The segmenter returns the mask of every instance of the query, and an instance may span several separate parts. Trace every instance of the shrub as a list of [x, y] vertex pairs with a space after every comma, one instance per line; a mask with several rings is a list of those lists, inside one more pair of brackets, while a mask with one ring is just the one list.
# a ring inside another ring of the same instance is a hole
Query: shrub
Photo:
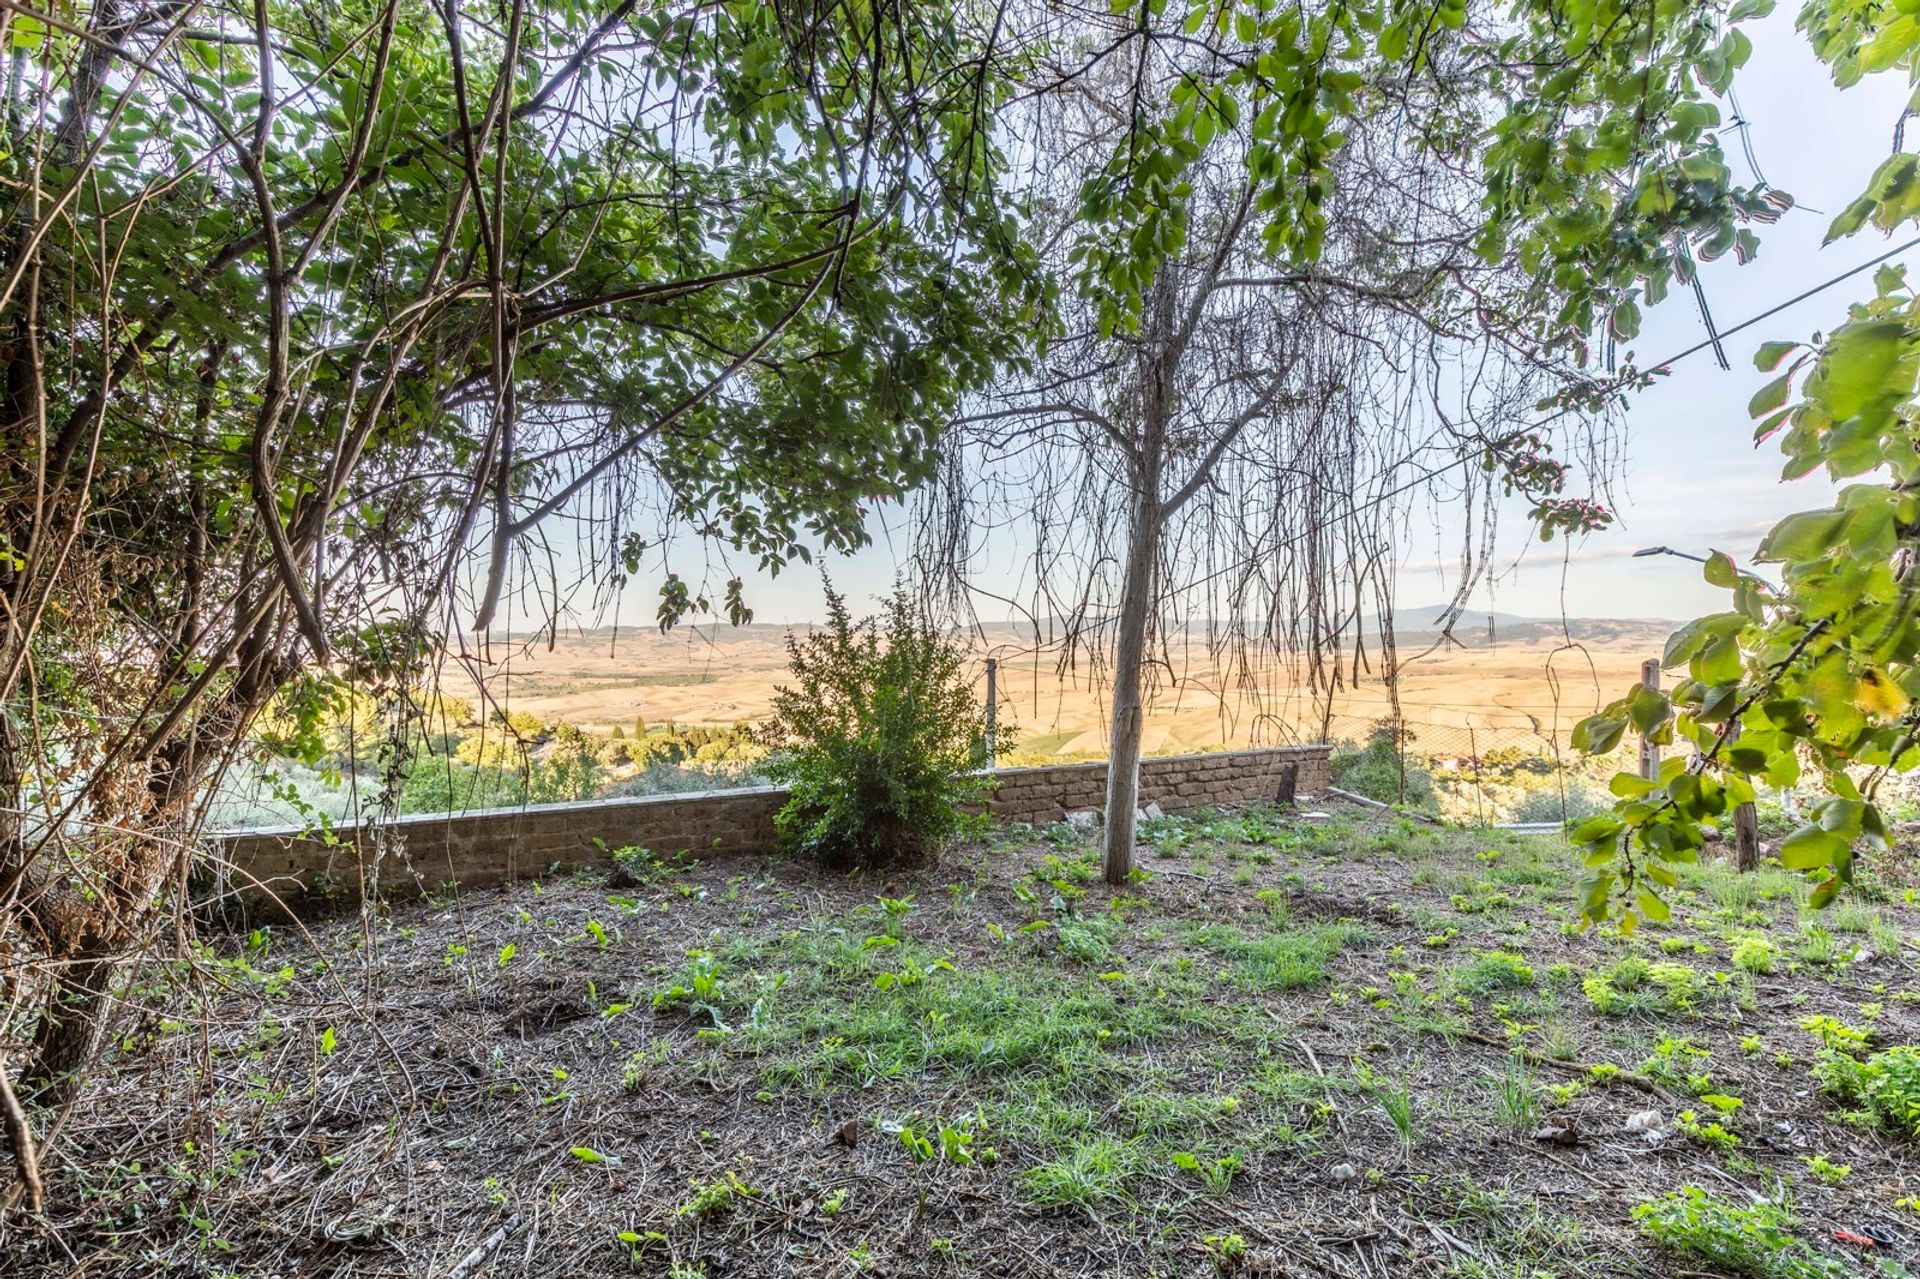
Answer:
[[828, 589], [829, 623], [803, 639], [788, 636], [789, 668], [795, 683], [776, 690], [769, 736], [777, 752], [763, 767], [769, 777], [788, 786], [793, 797], [774, 819], [781, 844], [833, 866], [874, 866], [920, 859], [941, 845], [960, 824], [959, 804], [982, 793], [990, 781], [971, 772], [985, 764], [982, 714], [964, 672], [964, 652], [916, 611], [903, 590], [897, 588], [881, 618], [852, 622], [843, 599]]
[[1515, 807], [1512, 821], [1524, 823], [1566, 822], [1582, 820], [1611, 807], [1611, 801], [1597, 794], [1592, 788], [1580, 783], [1568, 783], [1563, 796], [1558, 785], [1530, 791]]
[[1329, 762], [1330, 774], [1334, 785], [1382, 802], [1400, 803], [1416, 807], [1433, 807], [1436, 798], [1432, 776], [1410, 756], [1402, 764], [1400, 744], [1392, 724], [1377, 724], [1363, 745], [1344, 744], [1333, 751]]

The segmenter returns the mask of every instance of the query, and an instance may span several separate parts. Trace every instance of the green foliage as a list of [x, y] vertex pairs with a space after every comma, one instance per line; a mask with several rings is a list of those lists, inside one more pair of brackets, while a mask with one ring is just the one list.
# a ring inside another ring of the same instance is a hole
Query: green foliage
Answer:
[[1020, 1175], [1020, 1187], [1028, 1200], [1038, 1206], [1070, 1206], [1090, 1209], [1101, 1202], [1123, 1197], [1130, 1181], [1144, 1171], [1142, 1154], [1134, 1144], [1105, 1136], [1091, 1139], [1070, 1149], [1062, 1158], [1037, 1164]]
[[1920, 1139], [1920, 1046], [1898, 1045], [1861, 1058], [1852, 1051], [1830, 1045], [1820, 1050], [1813, 1072], [1822, 1089], [1848, 1105], [1858, 1107], [1888, 1131], [1911, 1139]]
[[842, 598], [828, 591], [829, 621], [805, 638], [788, 637], [789, 669], [795, 683], [776, 691], [770, 735], [778, 748], [764, 771], [790, 788], [792, 797], [775, 819], [782, 844], [833, 866], [876, 866], [920, 859], [937, 849], [960, 825], [960, 804], [983, 793], [989, 782], [973, 772], [985, 763], [982, 714], [965, 671], [964, 651], [917, 613], [903, 589], [896, 589], [882, 618], [853, 623]]
[[1587, 1001], [1599, 1012], [1609, 1015], [1626, 1015], [1656, 1011], [1684, 1012], [1691, 1009], [1706, 991], [1706, 982], [1698, 970], [1677, 962], [1647, 960], [1639, 956], [1629, 956], [1609, 967], [1592, 973], [1583, 979], [1582, 988]]
[[1343, 921], [1301, 929], [1285, 928], [1251, 939], [1230, 926], [1216, 925], [1199, 930], [1193, 938], [1198, 944], [1231, 960], [1229, 981], [1259, 990], [1290, 990], [1324, 984], [1328, 979], [1328, 964], [1340, 951], [1364, 938], [1364, 932], [1357, 925]]
[[1533, 968], [1522, 956], [1509, 951], [1484, 951], [1470, 962], [1455, 970], [1451, 977], [1451, 984], [1461, 992], [1474, 997], [1482, 997], [1498, 991], [1532, 987], [1537, 982]]
[[1436, 800], [1432, 776], [1421, 763], [1405, 754], [1404, 746], [1391, 723], [1374, 726], [1364, 744], [1343, 743], [1334, 750], [1329, 761], [1330, 774], [1335, 785], [1381, 802], [1405, 804], [1417, 808], [1431, 808]]
[[1525, 823], [1537, 822], [1580, 821], [1605, 808], [1604, 798], [1587, 785], [1570, 783], [1563, 790], [1556, 785], [1529, 791], [1512, 812], [1512, 821]]
[[1770, 1200], [1746, 1206], [1719, 1199], [1692, 1185], [1635, 1206], [1631, 1212], [1642, 1233], [1658, 1244], [1690, 1260], [1707, 1262], [1731, 1275], [1760, 1279], [1838, 1279], [1856, 1273], [1847, 1262], [1821, 1257], [1790, 1232], [1794, 1220], [1784, 1205]]
[[1756, 975], [1764, 975], [1773, 973], [1778, 957], [1778, 952], [1771, 939], [1763, 934], [1751, 934], [1736, 940], [1731, 953], [1731, 960], [1735, 967]]
[[[1574, 832], [1593, 868], [1582, 903], [1588, 917], [1664, 918], [1673, 862], [1693, 860], [1708, 825], [1719, 825], [1733, 806], [1753, 799], [1756, 785], [1790, 786], [1808, 769], [1828, 797], [1779, 846], [1783, 867], [1815, 877], [1813, 903], [1822, 906], [1853, 879], [1857, 854], [1890, 852], [1887, 816], [1879, 797], [1887, 778], [1920, 767], [1920, 665], [1912, 567], [1920, 550], [1920, 462], [1911, 427], [1920, 362], [1920, 304], [1902, 266], [1886, 265], [1874, 272], [1872, 297], [1852, 304], [1844, 320], [1809, 342], [1769, 341], [1756, 353], [1756, 367], [1775, 375], [1749, 403], [1757, 440], [1776, 443], [1789, 481], [1821, 470], [1842, 488], [1832, 506], [1787, 516], [1763, 538], [1753, 558], [1774, 575], [1766, 579], [1715, 551], [1704, 568], [1707, 582], [1730, 592], [1729, 608], [1688, 622], [1671, 637], [1662, 661], [1687, 673], [1668, 693], [1638, 687], [1579, 726], [1578, 744], [1601, 750], [1628, 728], [1693, 750], [1671, 757], [1653, 783], [1616, 778], [1617, 806]], [[1874, 71], [1920, 69], [1920, 27], [1902, 7], [1810, 0], [1798, 23], [1843, 88]], [[1830, 241], [1870, 226], [1889, 231], [1920, 216], [1920, 158], [1897, 153], [1875, 172], [1864, 192], [1832, 222]]]
[[691, 1181], [692, 1194], [676, 1209], [676, 1215], [684, 1217], [716, 1217], [730, 1212], [739, 1202], [757, 1197], [761, 1194], [760, 1189], [748, 1183], [732, 1170], [728, 1170], [721, 1177], [709, 1182]]
[[1716, 1121], [1702, 1122], [1695, 1111], [1685, 1110], [1676, 1115], [1675, 1127], [1678, 1132], [1701, 1145], [1724, 1152], [1737, 1148], [1740, 1143], [1740, 1138]]
[[1505, 1071], [1494, 1080], [1494, 1112], [1500, 1123], [1516, 1132], [1524, 1132], [1533, 1128], [1538, 1121], [1540, 1105], [1538, 1086], [1534, 1074], [1523, 1056], [1517, 1053], [1509, 1058]]

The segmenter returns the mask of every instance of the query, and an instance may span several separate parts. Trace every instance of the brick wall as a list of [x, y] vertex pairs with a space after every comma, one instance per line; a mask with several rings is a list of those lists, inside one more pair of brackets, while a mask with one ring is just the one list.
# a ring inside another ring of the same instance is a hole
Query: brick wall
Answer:
[[[230, 833], [215, 840], [215, 892], [230, 888], [244, 898], [299, 898], [322, 877], [351, 900], [377, 885], [381, 892], [403, 895], [457, 885], [470, 888], [531, 876], [555, 865], [570, 868], [608, 864], [610, 850], [636, 844], [659, 852], [707, 856], [766, 853], [773, 848], [773, 816], [786, 800], [785, 790], [767, 787], [688, 794], [625, 798], [397, 819], [383, 825], [385, 855], [376, 862], [374, 828], [340, 828], [332, 846], [292, 828]], [[1308, 794], [1330, 785], [1327, 745], [1311, 745], [1146, 759], [1141, 766], [1141, 804], [1157, 803], [1165, 810], [1240, 804], [1275, 796], [1284, 768], [1296, 765], [1298, 793]], [[986, 809], [999, 819], [1044, 823], [1103, 804], [1105, 762], [1001, 769]]]

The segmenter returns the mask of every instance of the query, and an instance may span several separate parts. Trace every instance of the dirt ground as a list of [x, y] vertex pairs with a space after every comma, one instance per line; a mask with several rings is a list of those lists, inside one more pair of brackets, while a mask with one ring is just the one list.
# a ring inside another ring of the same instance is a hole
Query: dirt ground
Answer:
[[1876, 1256], [1913, 1261], [1920, 1234], [1915, 1143], [1846, 1119], [1809, 1074], [1821, 1041], [1802, 1024], [1820, 1014], [1886, 1045], [1920, 1041], [1913, 893], [1895, 876], [1814, 916], [1795, 877], [1703, 867], [1686, 875], [1672, 925], [1629, 936], [1576, 928], [1573, 854], [1556, 839], [1442, 830], [1359, 813], [1286, 814], [1265, 810], [1150, 823], [1139, 882], [1116, 892], [1098, 881], [1083, 832], [1012, 827], [980, 831], [933, 868], [894, 875], [829, 875], [790, 860], [712, 860], [683, 868], [634, 857], [612, 882], [582, 874], [324, 922], [227, 935], [135, 991], [107, 1066], [44, 1155], [55, 1193], [44, 1219], [0, 1237], [0, 1273], [29, 1275], [673, 1276], [1334, 1276], [1660, 1276], [1730, 1272], [1650, 1240], [1630, 1210], [1688, 1185], [1736, 1205], [1785, 1194], [1809, 1267], [1753, 1275], [1867, 1274]]

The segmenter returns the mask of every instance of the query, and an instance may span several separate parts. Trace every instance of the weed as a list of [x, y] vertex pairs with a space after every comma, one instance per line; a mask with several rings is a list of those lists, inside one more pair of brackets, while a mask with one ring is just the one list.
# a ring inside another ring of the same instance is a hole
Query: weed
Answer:
[[1801, 1156], [1801, 1160], [1813, 1175], [1826, 1184], [1840, 1184], [1853, 1172], [1851, 1166], [1832, 1162], [1823, 1155]]
[[1701, 1123], [1695, 1111], [1681, 1111], [1675, 1121], [1675, 1129], [1690, 1139], [1710, 1148], [1722, 1151], [1730, 1151], [1740, 1144], [1740, 1138], [1717, 1122]]
[[675, 1210], [678, 1217], [714, 1217], [730, 1212], [740, 1200], [757, 1197], [762, 1191], [743, 1180], [737, 1173], [729, 1170], [719, 1179], [703, 1183], [696, 1180], [690, 1183], [694, 1193]]
[[1747, 1207], [1713, 1197], [1694, 1185], [1635, 1206], [1631, 1212], [1642, 1233], [1659, 1245], [1688, 1258], [1702, 1260], [1735, 1275], [1761, 1279], [1839, 1279], [1854, 1272], [1846, 1263], [1822, 1258], [1789, 1232], [1794, 1220], [1784, 1204], [1766, 1201]]
[[1495, 1114], [1500, 1123], [1513, 1130], [1522, 1132], [1535, 1128], [1539, 1115], [1539, 1101], [1535, 1078], [1523, 1057], [1516, 1053], [1509, 1060], [1506, 1070], [1495, 1082]]
[[1142, 1171], [1141, 1154], [1135, 1145], [1110, 1137], [1097, 1137], [1068, 1151], [1064, 1157], [1036, 1165], [1020, 1175], [1019, 1183], [1028, 1200], [1038, 1206], [1075, 1206], [1089, 1209], [1097, 1203], [1124, 1197], [1129, 1181]]
[[1778, 950], [1769, 938], [1760, 934], [1748, 934], [1735, 943], [1731, 953], [1731, 961], [1737, 969], [1756, 975], [1766, 975], [1774, 972], [1778, 959]]
[[1207, 1236], [1202, 1241], [1202, 1249], [1212, 1261], [1217, 1273], [1223, 1276], [1235, 1274], [1245, 1262], [1249, 1249], [1244, 1237], [1236, 1233]]
[[1389, 1120], [1398, 1136], [1403, 1149], [1411, 1149], [1415, 1143], [1416, 1132], [1414, 1114], [1414, 1103], [1411, 1087], [1404, 1083], [1392, 1086], [1377, 1086], [1374, 1093], [1376, 1105]]
[[1206, 1194], [1212, 1197], [1223, 1197], [1230, 1192], [1233, 1180], [1245, 1163], [1245, 1151], [1237, 1150], [1231, 1153], [1209, 1160], [1189, 1152], [1177, 1152], [1171, 1157], [1175, 1166], [1200, 1178]]
[[1872, 1054], [1863, 1060], [1846, 1051], [1827, 1047], [1819, 1053], [1813, 1072], [1822, 1089], [1846, 1103], [1860, 1107], [1878, 1126], [1910, 1138], [1920, 1138], [1920, 1046], [1902, 1045]]
[[1495, 950], [1480, 953], [1475, 959], [1454, 972], [1451, 981], [1457, 990], [1474, 997], [1483, 997], [1495, 991], [1530, 988], [1536, 983], [1534, 970], [1521, 956], [1510, 951]]

